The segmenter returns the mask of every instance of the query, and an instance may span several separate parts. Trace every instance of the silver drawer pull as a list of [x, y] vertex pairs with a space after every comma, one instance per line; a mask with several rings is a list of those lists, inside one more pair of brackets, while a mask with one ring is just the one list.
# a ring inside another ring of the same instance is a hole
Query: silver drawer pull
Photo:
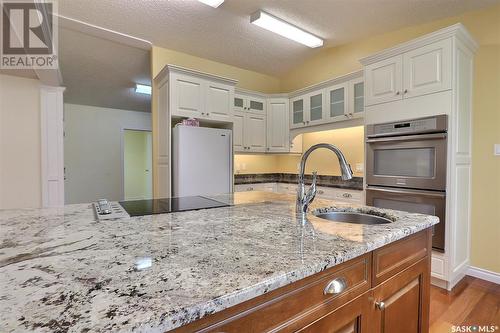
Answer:
[[320, 194], [324, 194], [324, 191], [322, 190], [318, 190], [317, 193]]
[[351, 198], [352, 196], [353, 195], [349, 193], [345, 193], [344, 192], [343, 197], [347, 198]]
[[346, 290], [347, 286], [347, 281], [342, 277], [338, 277], [340, 278], [336, 278], [328, 283], [325, 288], [324, 291], [324, 295], [328, 295], [329, 294], [333, 295], [337, 295], [341, 293]]

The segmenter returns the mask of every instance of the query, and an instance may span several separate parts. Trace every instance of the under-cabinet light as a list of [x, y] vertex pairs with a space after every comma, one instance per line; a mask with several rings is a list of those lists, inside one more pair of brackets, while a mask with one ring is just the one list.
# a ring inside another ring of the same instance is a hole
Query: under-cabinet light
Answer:
[[263, 11], [260, 10], [251, 15], [251, 23], [255, 24], [263, 28], [295, 41], [305, 45], [309, 47], [314, 48], [319, 47], [323, 45], [323, 40], [291, 24], [283, 20], [273, 16]]

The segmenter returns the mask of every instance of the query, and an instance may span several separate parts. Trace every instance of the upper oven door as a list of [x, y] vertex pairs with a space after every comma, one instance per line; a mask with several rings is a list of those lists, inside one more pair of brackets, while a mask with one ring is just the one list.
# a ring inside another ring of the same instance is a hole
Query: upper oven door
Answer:
[[367, 167], [367, 184], [374, 185], [422, 189], [446, 190], [446, 148], [446, 133], [435, 133], [433, 134], [427, 134], [389, 137], [367, 138], [367, 159], [366, 163]]

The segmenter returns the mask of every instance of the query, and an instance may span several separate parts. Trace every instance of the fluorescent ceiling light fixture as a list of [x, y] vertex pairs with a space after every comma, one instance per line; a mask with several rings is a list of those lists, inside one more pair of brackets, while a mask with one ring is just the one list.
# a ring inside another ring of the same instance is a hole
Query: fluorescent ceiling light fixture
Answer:
[[151, 86], [139, 84], [136, 84], [135, 92], [138, 93], [151, 95]]
[[220, 6], [224, 1], [225, 0], [197, 0], [200, 2], [210, 6], [214, 8], [216, 8]]
[[312, 48], [319, 47], [323, 45], [323, 40], [291, 24], [283, 20], [273, 16], [261, 10], [260, 10], [251, 15], [251, 23], [255, 24], [263, 28], [278, 34], [282, 36], [300, 43]]

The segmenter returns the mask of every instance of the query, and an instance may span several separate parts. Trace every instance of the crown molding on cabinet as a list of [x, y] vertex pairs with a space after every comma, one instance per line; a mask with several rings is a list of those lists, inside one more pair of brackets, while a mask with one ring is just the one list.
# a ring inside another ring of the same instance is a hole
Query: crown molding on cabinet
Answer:
[[464, 45], [474, 52], [478, 49], [478, 44], [467, 30], [463, 24], [458, 23], [428, 34], [397, 45], [361, 59], [359, 61], [365, 66], [375, 63], [382, 60], [393, 57], [438, 41], [452, 37], [456, 37], [464, 43]]
[[328, 80], [315, 84], [311, 85], [289, 93], [288, 97], [292, 98], [296, 96], [303, 95], [307, 93], [319, 90], [334, 85], [358, 78], [363, 77], [363, 70], [359, 70], [354, 72], [348, 73]]
[[162, 77], [166, 76], [165, 74], [171, 73], [182, 74], [193, 76], [199, 78], [221, 83], [230, 85], [235, 86], [238, 82], [238, 80], [233, 79], [217, 75], [199, 71], [171, 64], [167, 64], [160, 72], [155, 78], [155, 80], [161, 80]]

